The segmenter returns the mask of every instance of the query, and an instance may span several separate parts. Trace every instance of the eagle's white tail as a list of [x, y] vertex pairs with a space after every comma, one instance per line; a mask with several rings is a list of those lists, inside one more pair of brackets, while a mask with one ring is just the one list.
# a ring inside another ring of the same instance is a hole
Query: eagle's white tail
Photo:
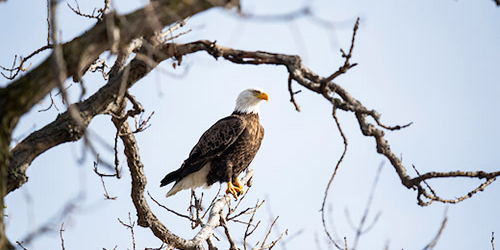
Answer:
[[166, 198], [173, 195], [182, 190], [189, 189], [194, 189], [201, 186], [205, 186], [207, 183], [207, 176], [210, 170], [210, 163], [206, 163], [201, 169], [196, 172], [190, 174], [185, 177], [174, 185], [170, 191], [166, 194]]

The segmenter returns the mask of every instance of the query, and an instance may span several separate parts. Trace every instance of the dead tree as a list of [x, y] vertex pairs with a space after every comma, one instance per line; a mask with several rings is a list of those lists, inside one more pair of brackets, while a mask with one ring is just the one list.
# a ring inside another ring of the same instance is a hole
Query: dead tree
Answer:
[[[231, 197], [225, 196], [213, 203], [206, 221], [193, 239], [184, 239], [171, 232], [151, 211], [144, 195], [146, 179], [134, 133], [143, 129], [146, 123], [133, 129], [127, 119], [143, 113], [140, 103], [127, 91], [165, 60], [173, 58], [180, 64], [182, 58], [198, 52], [205, 53], [215, 59], [223, 59], [236, 64], [263, 65], [275, 65], [283, 67], [288, 71], [288, 79], [283, 79], [283, 84], [287, 84], [291, 102], [299, 112], [299, 106], [294, 97], [297, 93], [293, 89], [293, 85], [297, 84], [319, 95], [332, 105], [332, 116], [344, 141], [344, 153], [337, 163], [325, 192], [324, 201], [327, 197], [329, 188], [341, 163], [348, 145], [337, 115], [338, 111], [348, 112], [355, 117], [363, 135], [374, 139], [377, 152], [387, 158], [404, 187], [415, 190], [418, 204], [424, 206], [433, 202], [456, 203], [469, 198], [495, 181], [500, 172], [462, 171], [418, 173], [415, 177], [409, 175], [400, 158], [391, 150], [389, 142], [384, 137], [385, 133], [405, 128], [411, 124], [391, 126], [382, 123], [379, 112], [367, 107], [336, 82], [337, 78], [357, 65], [351, 61], [355, 48], [355, 41], [360, 19], [355, 22], [350, 46], [346, 50], [340, 49], [344, 62], [337, 70], [326, 76], [319, 75], [303, 64], [300, 56], [258, 51], [247, 51], [226, 47], [213, 41], [201, 40], [182, 44], [171, 41], [165, 42], [165, 34], [172, 31], [162, 31], [166, 27], [180, 25], [188, 17], [215, 7], [233, 8], [239, 6], [238, 1], [219, 0], [163, 1], [152, 1], [143, 8], [126, 15], [121, 15], [109, 10], [109, 1], [105, 1], [104, 7], [95, 14], [84, 14], [76, 7], [71, 7], [75, 13], [88, 18], [95, 18], [98, 22], [84, 34], [64, 44], [58, 42], [57, 33], [52, 31], [47, 44], [9, 69], [3, 68], [6, 77], [12, 80], [8, 85], [0, 89], [0, 193], [0, 211], [3, 211], [3, 197], [28, 182], [27, 170], [34, 159], [44, 152], [63, 143], [85, 139], [87, 126], [97, 115], [110, 115], [116, 130], [116, 140], [122, 141], [132, 180], [132, 198], [137, 214], [137, 225], [151, 229], [154, 235], [170, 246], [182, 249], [201, 249], [205, 241], [210, 249], [215, 249], [211, 240], [213, 229], [218, 226], [226, 227], [226, 222], [232, 217], [220, 213]], [[32, 109], [34, 105], [47, 96], [51, 90], [59, 88], [64, 97], [63, 82], [70, 78], [79, 83], [88, 71], [105, 69], [103, 62], [98, 60], [100, 55], [107, 50], [117, 55], [117, 59], [109, 72], [105, 73], [106, 84], [88, 98], [76, 103], [67, 103], [67, 110], [46, 126], [30, 134], [11, 149], [12, 133], [20, 118]], [[426, 182], [430, 179], [442, 179], [452, 177], [463, 177], [485, 180], [481, 185], [458, 198], [442, 198]], [[41, 50], [52, 50], [51, 55], [36, 68], [28, 68], [23, 63]], [[3, 212], [0, 212], [0, 231], [2, 250], [9, 246], [3, 230]], [[56, 1], [49, 2], [52, 19], [55, 15]], [[266, 245], [264, 241], [257, 249], [271, 248], [275, 241]], [[231, 247], [235, 247], [229, 232], [225, 231]], [[246, 184], [252, 177], [251, 170], [243, 180]], [[134, 223], [121, 223], [132, 229]], [[127, 102], [134, 107], [126, 111]], [[336, 243], [326, 230], [330, 238], [341, 249], [341, 244]], [[17, 75], [26, 70], [23, 76]], [[51, 22], [53, 30], [56, 24]], [[195, 223], [201, 222], [194, 218]]]

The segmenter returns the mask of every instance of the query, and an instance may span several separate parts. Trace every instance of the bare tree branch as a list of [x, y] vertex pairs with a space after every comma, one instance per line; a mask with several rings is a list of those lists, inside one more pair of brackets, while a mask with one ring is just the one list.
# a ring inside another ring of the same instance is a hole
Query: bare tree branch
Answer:
[[129, 222], [128, 224], [123, 222], [119, 217], [118, 220], [120, 223], [121, 224], [129, 230], [130, 230], [132, 241], [132, 249], [135, 250], [136, 250], [136, 245], [134, 229], [135, 225], [135, 222], [132, 222], [131, 216], [129, 212], [128, 216]]
[[64, 228], [64, 222], [62, 222], [61, 225], [59, 232], [61, 241], [61, 246], [62, 250], [65, 250], [64, 242], [63, 233], [65, 231]]
[[365, 224], [368, 214], [370, 210], [376, 188], [381, 174], [382, 169], [384, 164], [382, 162], [379, 167], [371, 188], [369, 196], [361, 219], [356, 229], [356, 233], [354, 241], [351, 249], [355, 250], [359, 241], [361, 235], [366, 232], [375, 224], [379, 217], [380, 213], [378, 213], [375, 217], [371, 226], [369, 226], [365, 228]]
[[273, 221], [270, 226], [268, 231], [263, 240], [260, 246], [259, 247], [257, 242], [257, 244], [258, 245], [251, 249], [254, 250], [259, 250], [272, 249], [283, 237], [283, 236], [288, 234], [288, 230], [286, 230], [280, 234], [280, 235], [277, 239], [266, 245], [267, 244], [265, 244], [275, 224], [279, 217], [278, 215]]
[[435, 236], [428, 245], [427, 245], [422, 249], [425, 250], [430, 250], [434, 249], [434, 248], [438, 241], [446, 225], [447, 219], [447, 208], [444, 213], [443, 220], [441, 224], [440, 228]]
[[108, 192], [104, 181], [104, 177], [118, 177], [119, 172], [115, 172], [114, 174], [106, 174], [100, 173], [97, 169], [97, 168], [99, 164], [99, 155], [97, 155], [97, 159], [98, 160], [94, 161], [94, 172], [100, 177], [103, 187], [104, 191], [104, 195], [105, 199], [110, 200], [116, 200], [117, 197], [111, 197]]
[[[108, 0], [104, 0], [104, 7], [99, 9], [95, 8], [94, 9], [91, 14], [86, 14], [81, 12], [79, 5], [77, 0], [75, 0], [76, 8], [76, 9], [72, 7], [68, 2], [67, 5], [75, 14], [76, 14], [80, 16], [92, 19], [103, 20], [103, 16], [108, 13], [110, 6], [110, 1]], [[98, 14], [95, 13], [97, 10]]]
[[16, 244], [24, 250], [29, 250], [21, 244], [25, 243], [22, 241], [16, 241]]
[[357, 65], [357, 63], [351, 64], [350, 61], [354, 47], [356, 34], [359, 27], [359, 21], [360, 21], [359, 17], [358, 17], [354, 26], [350, 49], [348, 54], [347, 55], [341, 47], [340, 52], [342, 53], [342, 57], [346, 59], [345, 60], [344, 64], [335, 72], [328, 77], [322, 80], [322, 84], [321, 88], [323, 89], [323, 93], [326, 86], [326, 84], [339, 76], [346, 73], [348, 70]]
[[48, 110], [53, 106], [54, 106], [54, 107], [58, 112], [59, 110], [59, 109], [55, 103], [52, 95], [52, 92], [49, 92], [49, 95], [51, 102], [50, 106], [45, 109], [38, 110], [38, 112], [44, 112]]
[[220, 225], [224, 228], [224, 232], [225, 232], [227, 238], [230, 245], [230, 250], [238, 250], [234, 241], [231, 236], [230, 231], [228, 227], [227, 222], [225, 218], [226, 217], [222, 215], [222, 211], [221, 209], [220, 220]]
[[290, 101], [294, 106], [296, 110], [296, 111], [300, 112], [301, 111], [300, 107], [297, 103], [294, 97], [297, 94], [301, 92], [300, 90], [295, 92], [292, 89], [292, 79], [291, 74], [288, 79], [288, 90], [290, 94]]
[[336, 115], [336, 109], [334, 108], [332, 112], [332, 115], [339, 131], [342, 138], [343, 138], [344, 148], [342, 153], [335, 166], [334, 171], [329, 180], [326, 188], [322, 203], [321, 211], [322, 221], [323, 228], [330, 241], [339, 249], [341, 249], [340, 244], [336, 242], [336, 241], [333, 237], [333, 236], [328, 229], [326, 222], [325, 208], [327, 199], [331, 185], [336, 175], [341, 163], [343, 160], [345, 156], [347, 151], [348, 143], [347, 139], [343, 131]]
[[494, 239], [495, 239], [494, 236], [494, 232], [492, 232], [491, 240], [492, 250], [495, 250]]
[[264, 249], [265, 244], [272, 230], [272, 229], [279, 217], [278, 215], [273, 221], [270, 226], [268, 231], [264, 239], [263, 240], [260, 248], [263, 249]]
[[192, 222], [197, 222], [188, 216], [177, 212], [171, 209], [170, 209], [164, 205], [160, 204], [157, 200], [153, 198], [149, 192], [147, 192], [147, 193], [151, 200], [155, 203], [160, 207], [161, 207], [170, 212], [180, 217], [185, 218], [191, 221]]

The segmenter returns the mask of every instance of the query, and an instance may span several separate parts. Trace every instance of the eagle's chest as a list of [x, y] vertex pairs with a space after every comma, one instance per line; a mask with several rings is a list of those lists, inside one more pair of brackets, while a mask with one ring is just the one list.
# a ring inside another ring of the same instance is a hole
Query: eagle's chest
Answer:
[[232, 145], [232, 149], [228, 150], [224, 160], [227, 161], [226, 164], [236, 167], [246, 168], [254, 158], [261, 144], [262, 138], [259, 128], [261, 126], [257, 126], [245, 129], [237, 141]]

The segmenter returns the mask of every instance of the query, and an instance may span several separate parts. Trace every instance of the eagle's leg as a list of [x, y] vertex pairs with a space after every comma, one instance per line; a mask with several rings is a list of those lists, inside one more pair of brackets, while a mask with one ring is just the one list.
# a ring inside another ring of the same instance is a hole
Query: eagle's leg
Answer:
[[236, 178], [234, 182], [229, 181], [228, 184], [228, 188], [226, 191], [226, 193], [230, 193], [236, 198], [238, 198], [239, 195], [243, 194], [243, 187], [242, 185], [237, 178]]

